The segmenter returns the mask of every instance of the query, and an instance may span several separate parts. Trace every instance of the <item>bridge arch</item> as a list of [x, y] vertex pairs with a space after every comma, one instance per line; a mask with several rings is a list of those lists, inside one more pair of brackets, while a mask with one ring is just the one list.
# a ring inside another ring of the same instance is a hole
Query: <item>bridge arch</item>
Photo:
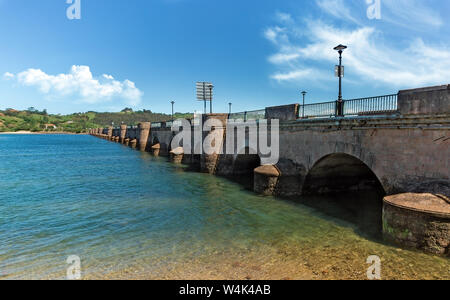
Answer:
[[261, 161], [260, 157], [257, 153], [257, 151], [248, 146], [246, 146], [239, 150], [235, 156], [233, 162], [233, 175], [246, 175], [253, 176], [254, 170], [261, 165]]
[[152, 138], [152, 143], [151, 141], [152, 146], [156, 145], [160, 143], [158, 138], [155, 134]]
[[239, 183], [249, 190], [253, 190], [254, 182], [254, 170], [260, 166], [261, 166], [261, 160], [259, 154], [252, 154], [257, 152], [246, 146], [236, 153], [237, 154], [227, 156], [232, 160], [231, 179]]
[[332, 153], [324, 156], [318, 160], [312, 167], [307, 174], [302, 188], [304, 194], [323, 194], [350, 191], [356, 191], [377, 189], [384, 191], [382, 184], [375, 172], [364, 162], [356, 156], [345, 153]]
[[364, 235], [380, 238], [382, 230], [382, 212], [383, 198], [386, 193], [378, 177], [367, 164], [355, 156], [344, 153], [333, 153], [325, 156], [318, 160], [309, 171], [305, 179], [302, 192], [305, 198], [304, 203], [313, 207], [328, 215], [351, 222], [356, 225], [359, 232]]

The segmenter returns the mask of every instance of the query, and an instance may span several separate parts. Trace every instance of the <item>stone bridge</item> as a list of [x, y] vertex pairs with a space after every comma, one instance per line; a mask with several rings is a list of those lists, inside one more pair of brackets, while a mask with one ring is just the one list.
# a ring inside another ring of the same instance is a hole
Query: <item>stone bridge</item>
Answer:
[[[228, 114], [212, 114], [203, 116], [203, 123], [212, 118], [222, 120], [223, 128], [216, 126], [202, 134], [202, 139], [214, 135], [215, 142], [220, 144], [221, 151], [209, 155], [186, 153], [182, 150], [174, 154], [170, 146], [175, 134], [171, 129], [171, 123], [142, 123], [135, 127], [122, 126], [118, 128], [94, 129], [90, 133], [159, 155], [168, 156], [185, 163], [200, 171], [223, 176], [254, 175], [254, 191], [264, 194], [289, 197], [301, 195], [305, 193], [321, 193], [358, 189], [380, 185], [386, 194], [394, 194], [408, 192], [433, 192], [450, 196], [450, 85], [401, 91], [398, 94], [398, 107], [395, 112], [377, 115], [335, 118], [317, 118], [303, 119], [298, 117], [299, 104], [266, 108], [265, 115], [268, 120], [280, 119], [279, 134], [279, 162], [272, 165], [261, 165], [260, 149], [237, 149], [234, 154], [226, 154], [227, 123]], [[249, 150], [253, 150], [259, 153], [249, 154]], [[248, 145], [248, 136], [243, 144]]]
[[[366, 206], [368, 199], [352, 203], [352, 209], [358, 211], [367, 209], [376, 214], [377, 230], [382, 227], [385, 238], [407, 247], [419, 248], [432, 253], [450, 255], [450, 85], [400, 91], [395, 97], [395, 109], [373, 110], [375, 103], [373, 98], [349, 100], [350, 105], [360, 102], [365, 106], [372, 107], [371, 111], [363, 110], [350, 117], [304, 117], [305, 107], [297, 104], [266, 108], [263, 114], [263, 120], [236, 123], [230, 114], [205, 114], [199, 122], [188, 122], [180, 133], [191, 133], [187, 138], [196, 152], [190, 151], [184, 139], [175, 149], [171, 148], [172, 140], [179, 137], [180, 131], [172, 131], [172, 123], [142, 123], [135, 127], [123, 125], [119, 128], [93, 129], [90, 134], [158, 155], [169, 156], [173, 162], [189, 164], [193, 170], [221, 176], [227, 176], [251, 187], [256, 193], [293, 198], [309, 194], [336, 194], [371, 190], [376, 206]], [[265, 138], [268, 145], [279, 145], [277, 160], [270, 164], [259, 144], [252, 148], [251, 134], [262, 129], [265, 122], [269, 125], [266, 135], [258, 136], [259, 141]], [[329, 107], [334, 103], [325, 103], [313, 108]], [[210, 145], [214, 151], [206, 151], [205, 144]], [[275, 136], [280, 137], [276, 144], [271, 138]], [[392, 195], [381, 200], [380, 195]]]

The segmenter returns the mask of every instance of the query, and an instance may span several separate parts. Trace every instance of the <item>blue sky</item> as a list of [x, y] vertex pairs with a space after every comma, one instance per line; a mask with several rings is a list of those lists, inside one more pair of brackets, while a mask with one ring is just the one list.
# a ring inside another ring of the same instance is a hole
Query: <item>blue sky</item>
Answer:
[[301, 89], [308, 91], [308, 103], [334, 100], [337, 95], [337, 81], [334, 77], [334, 66], [337, 62], [337, 55], [331, 48], [342, 42], [350, 47], [344, 54], [346, 77], [344, 81], [344, 99], [395, 93], [400, 89], [450, 83], [450, 22], [447, 16], [450, 9], [450, 0], [380, 0], [381, 19], [369, 19], [367, 11], [378, 0], [324, 0], [214, 0], [81, 0], [81, 20], [69, 20], [66, 15], [67, 0], [0, 0], [0, 110], [9, 107], [25, 109], [31, 106], [54, 113], [68, 113], [92, 110], [101, 111], [117, 111], [130, 106], [136, 109], [150, 109], [156, 112], [170, 112], [170, 100], [176, 101], [176, 111], [202, 110], [203, 104], [195, 100], [195, 81], [212, 81], [215, 86], [214, 111], [228, 112], [228, 102], [233, 102], [233, 111], [241, 111], [299, 102]]

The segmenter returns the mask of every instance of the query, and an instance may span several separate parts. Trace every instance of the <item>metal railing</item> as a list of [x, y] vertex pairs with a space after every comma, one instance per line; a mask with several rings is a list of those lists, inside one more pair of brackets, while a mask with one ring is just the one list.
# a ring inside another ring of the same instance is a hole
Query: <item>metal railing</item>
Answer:
[[258, 120], [265, 119], [266, 115], [266, 112], [264, 108], [263, 110], [259, 110], [242, 112], [229, 114], [229, 115], [228, 119], [233, 120], [242, 120], [246, 121], [253, 120]]
[[332, 101], [334, 102], [327, 102], [314, 104], [300, 105], [299, 108], [299, 118], [323, 118], [332, 117], [336, 115], [336, 101]]
[[390, 95], [344, 100], [342, 102], [342, 116], [338, 115], [339, 102], [337, 101], [304, 105], [300, 105], [299, 108], [298, 117], [307, 119], [316, 118], [326, 118], [352, 116], [366, 116], [388, 114], [392, 114], [396, 112], [398, 108], [397, 94]]
[[398, 108], [397, 99], [397, 94], [392, 94], [394, 95], [389, 95], [374, 97], [345, 100], [343, 108], [344, 115], [349, 116], [357, 116], [374, 115], [381, 114], [392, 113], [396, 112]]

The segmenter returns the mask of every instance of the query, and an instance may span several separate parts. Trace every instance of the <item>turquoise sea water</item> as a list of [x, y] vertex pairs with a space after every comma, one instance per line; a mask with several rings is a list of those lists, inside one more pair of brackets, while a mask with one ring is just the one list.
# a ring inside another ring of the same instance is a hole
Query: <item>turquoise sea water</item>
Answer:
[[80, 256], [83, 278], [178, 278], [193, 279], [222, 278], [231, 279], [254, 278], [364, 278], [367, 267], [366, 260], [369, 255], [379, 255], [383, 262], [383, 278], [450, 278], [450, 259], [399, 249], [385, 244], [360, 232], [357, 225], [327, 215], [320, 211], [301, 204], [256, 195], [237, 184], [222, 178], [187, 171], [182, 167], [120, 145], [88, 136], [60, 135], [0, 135], [0, 279], [65, 279], [67, 266], [66, 260], [69, 255]]

